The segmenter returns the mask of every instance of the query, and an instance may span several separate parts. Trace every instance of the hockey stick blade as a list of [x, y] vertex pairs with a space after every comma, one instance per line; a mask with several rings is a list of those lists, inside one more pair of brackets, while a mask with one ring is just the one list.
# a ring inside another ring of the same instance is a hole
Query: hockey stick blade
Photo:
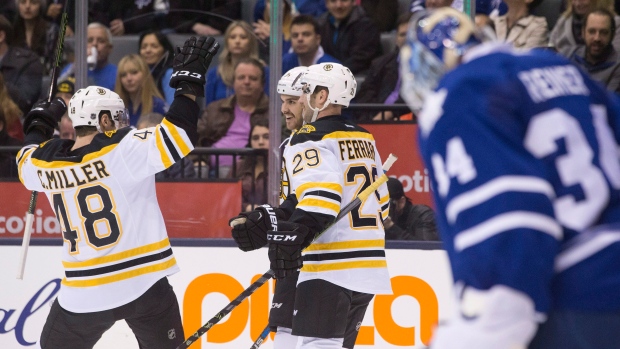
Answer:
[[275, 275], [274, 271], [270, 269], [247, 288], [237, 297], [226, 306], [192, 335], [175, 349], [187, 349], [191, 344], [200, 339], [200, 337], [216, 324], [256, 290]]

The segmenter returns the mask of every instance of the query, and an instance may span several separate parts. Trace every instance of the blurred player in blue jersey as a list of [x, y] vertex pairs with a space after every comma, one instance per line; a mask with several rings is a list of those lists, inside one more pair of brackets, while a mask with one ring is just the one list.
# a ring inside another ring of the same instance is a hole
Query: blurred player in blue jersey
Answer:
[[418, 113], [420, 149], [431, 174], [439, 229], [450, 260], [457, 298], [451, 319], [437, 328], [431, 347], [435, 349], [512, 349], [516, 348], [551, 349], [620, 348], [620, 166], [618, 154], [620, 135], [620, 107], [616, 98], [565, 59], [545, 50], [515, 51], [508, 45], [486, 41], [467, 17], [450, 7], [415, 15], [410, 25], [407, 42], [401, 50], [403, 86], [401, 94], [413, 110]]

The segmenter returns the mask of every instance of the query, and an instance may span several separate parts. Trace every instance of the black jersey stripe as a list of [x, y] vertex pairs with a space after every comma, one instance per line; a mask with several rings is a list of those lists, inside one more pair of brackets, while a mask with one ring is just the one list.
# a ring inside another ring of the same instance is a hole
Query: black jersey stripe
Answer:
[[173, 249], [169, 248], [165, 250], [154, 254], [141, 257], [127, 261], [116, 264], [98, 268], [85, 270], [65, 271], [67, 279], [75, 277], [86, 277], [106, 274], [119, 271], [140, 265], [150, 263], [155, 261], [162, 260], [172, 255], [172, 250]]
[[386, 205], [381, 206], [381, 210], [383, 211], [387, 210], [389, 206], [389, 202], [385, 204]]
[[304, 255], [304, 261], [311, 262], [329, 261], [336, 260], [371, 257], [385, 257], [385, 250], [365, 250], [363, 251], [339, 252], [330, 253], [312, 254], [308, 254]]
[[341, 196], [337, 194], [334, 193], [321, 190], [314, 190], [316, 191], [312, 191], [306, 192], [304, 194], [304, 198], [308, 197], [309, 196], [315, 196], [327, 198], [338, 202], [341, 202]]
[[175, 162], [178, 162], [181, 158], [172, 141], [166, 132], [163, 127], [159, 127], [160, 131], [165, 144], [173, 158]]

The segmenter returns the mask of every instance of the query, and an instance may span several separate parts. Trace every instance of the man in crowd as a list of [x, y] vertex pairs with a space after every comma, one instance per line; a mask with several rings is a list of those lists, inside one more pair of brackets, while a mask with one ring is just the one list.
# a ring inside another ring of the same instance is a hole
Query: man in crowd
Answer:
[[283, 71], [287, 72], [298, 66], [308, 66], [319, 63], [332, 62], [340, 63], [340, 61], [328, 54], [326, 54], [321, 46], [321, 37], [319, 33], [319, 26], [317, 22], [313, 17], [305, 15], [301, 15], [294, 18], [291, 24], [291, 44], [293, 52], [285, 54], [282, 59]]
[[[216, 148], [243, 148], [247, 145], [252, 125], [260, 119], [268, 119], [268, 98], [264, 92], [265, 77], [263, 64], [257, 59], [249, 58], [239, 61], [235, 66], [233, 79], [233, 86], [234, 94], [230, 97], [212, 102], [207, 106], [198, 122], [199, 145]], [[219, 167], [214, 174], [223, 179], [231, 174], [233, 160], [232, 156], [219, 156]], [[216, 162], [212, 160], [210, 166], [215, 166]]]
[[609, 91], [620, 92], [620, 56], [612, 44], [615, 34], [616, 26], [613, 14], [609, 10], [601, 8], [588, 13], [585, 18], [582, 30], [582, 36], [585, 42], [585, 45], [576, 46], [575, 50], [570, 56], [572, 61], [586, 71], [594, 79], [604, 84]]
[[11, 39], [13, 35], [12, 25], [4, 16], [0, 15], [0, 71], [3, 75], [11, 97], [21, 109], [24, 114], [28, 112], [39, 97], [41, 93], [41, 89], [43, 73], [44, 68], [37, 54], [25, 48], [11, 46]]
[[419, 204], [414, 205], [408, 197], [404, 195], [403, 185], [397, 178], [390, 178], [387, 183], [390, 196], [390, 211], [389, 216], [384, 220], [384, 225], [386, 236], [386, 240], [407, 240], [430, 241], [435, 241], [439, 240], [433, 212], [431, 208], [425, 205]]
[[[87, 60], [89, 68], [87, 74], [89, 84], [103, 87], [114, 91], [116, 80], [117, 66], [109, 62], [109, 56], [113, 48], [111, 41], [112, 35], [109, 29], [104, 25], [97, 22], [93, 22], [88, 25], [87, 30], [87, 51], [88, 55]], [[74, 64], [70, 63], [61, 72], [59, 80], [63, 80], [74, 75]]]
[[320, 29], [321, 45], [326, 53], [334, 57], [356, 74], [366, 71], [370, 66], [372, 60], [381, 54], [380, 34], [370, 18], [366, 14], [363, 9], [355, 4], [355, 0], [325, 0], [328, 12], [323, 14], [318, 20]]

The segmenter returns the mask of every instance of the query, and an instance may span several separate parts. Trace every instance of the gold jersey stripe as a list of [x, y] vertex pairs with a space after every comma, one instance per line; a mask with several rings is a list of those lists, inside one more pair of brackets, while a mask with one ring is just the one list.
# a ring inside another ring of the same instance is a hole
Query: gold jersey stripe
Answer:
[[388, 217], [389, 213], [389, 211], [387, 210], [383, 211], [382, 211], [381, 215], [383, 220], [384, 220]]
[[318, 189], [322, 188], [334, 191], [338, 193], [342, 196], [342, 191], [343, 191], [342, 187], [339, 183], [321, 182], [308, 182], [301, 185], [296, 188], [296, 193], [298, 198], [303, 198], [304, 192], [310, 189]]
[[338, 250], [348, 249], [371, 248], [384, 248], [386, 242], [382, 239], [377, 239], [375, 240], [358, 240], [342, 241], [323, 243], [314, 243], [309, 246], [305, 249], [306, 252], [311, 251]]
[[386, 196], [381, 197], [379, 201], [379, 205], [382, 206], [389, 201], [389, 195], [384, 195]]
[[166, 147], [164, 146], [162, 137], [163, 137], [160, 131], [161, 125], [157, 125], [155, 133], [156, 141], [156, 145], [159, 151], [161, 158], [162, 162], [166, 168], [169, 168], [173, 164], [168, 155], [166, 151]]
[[96, 266], [102, 264], [114, 262], [146, 254], [169, 247], [170, 245], [168, 238], [166, 238], [158, 242], [131, 249], [121, 252], [96, 258], [91, 259], [87, 261], [79, 262], [62, 261], [63, 266], [66, 268], [86, 268]]
[[337, 214], [338, 213], [340, 209], [340, 205], [334, 203], [329, 201], [323, 200], [316, 198], [312, 197], [314, 198], [307, 198], [303, 199], [298, 203], [297, 208], [310, 207], [317, 207], [327, 209], [333, 211]]
[[174, 140], [181, 151], [183, 156], [186, 156], [191, 150], [190, 148], [179, 133], [178, 129], [175, 125], [170, 122], [165, 118], [161, 124], [165, 125]]
[[50, 162], [38, 159], [32, 158], [32, 163], [36, 166], [42, 168], [60, 168], [64, 167], [75, 166], [101, 157], [115, 149], [117, 147], [118, 143], [103, 147], [101, 150], [84, 155], [81, 162], [55, 161]]
[[127, 271], [112, 275], [85, 280], [72, 280], [70, 281], [65, 278], [62, 279], [62, 284], [69, 287], [93, 287], [120, 281], [146, 274], [162, 271], [170, 268], [177, 264], [174, 256], [171, 259], [163, 262]]
[[361, 261], [353, 261], [341, 262], [318, 264], [312, 264], [304, 263], [304, 264], [301, 270], [303, 272], [324, 272], [338, 270], [354, 269], [367, 268], [386, 268], [387, 264], [385, 260], [365, 260]]
[[369, 133], [357, 131], [336, 131], [323, 136], [323, 139], [329, 139], [333, 138], [340, 139], [355, 139], [362, 138], [374, 141], [374, 137]]

